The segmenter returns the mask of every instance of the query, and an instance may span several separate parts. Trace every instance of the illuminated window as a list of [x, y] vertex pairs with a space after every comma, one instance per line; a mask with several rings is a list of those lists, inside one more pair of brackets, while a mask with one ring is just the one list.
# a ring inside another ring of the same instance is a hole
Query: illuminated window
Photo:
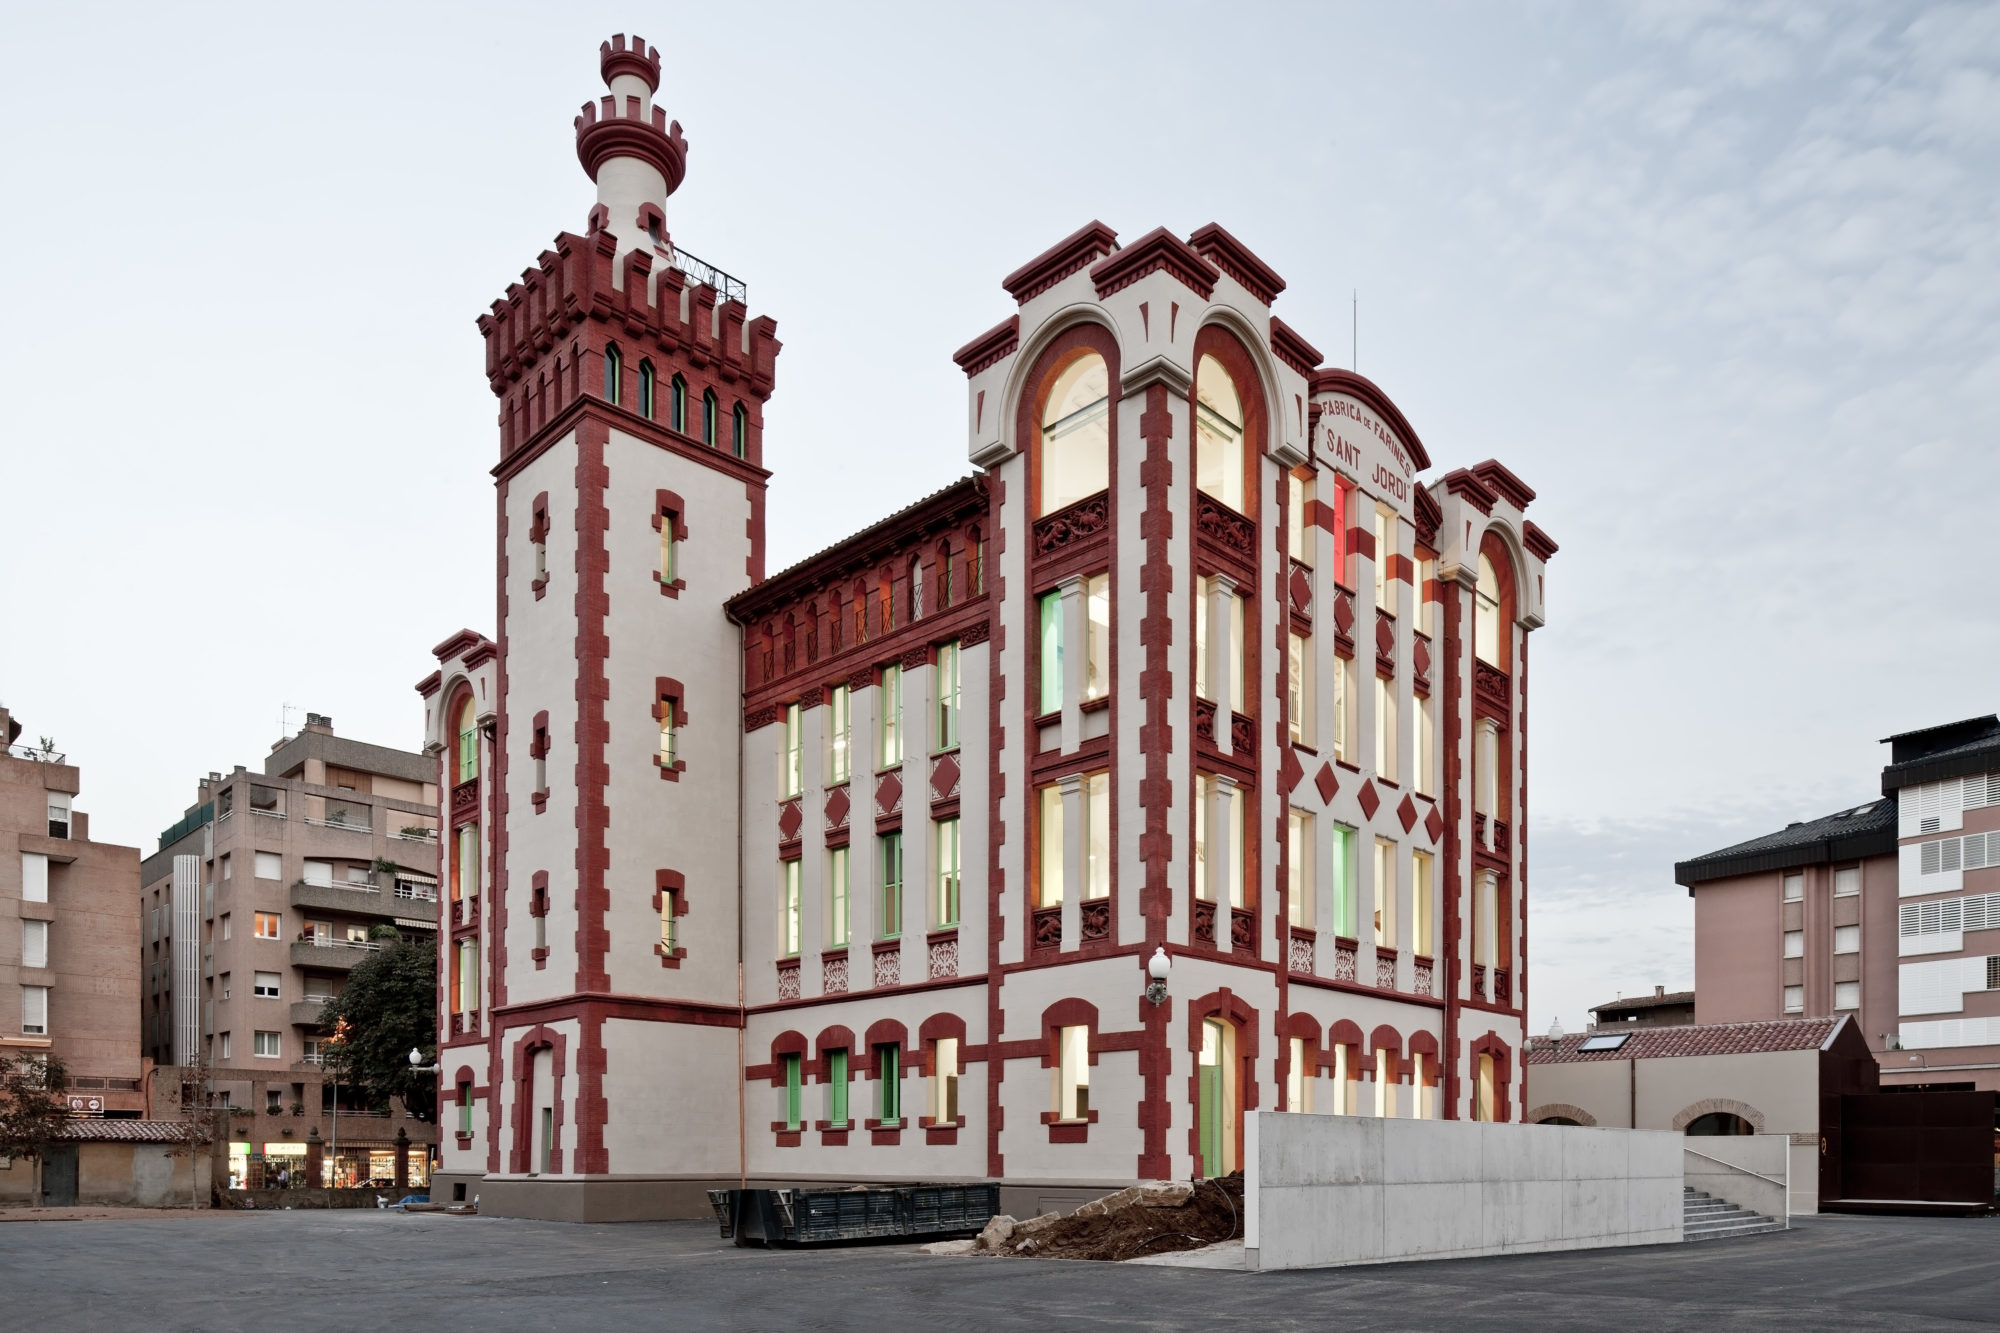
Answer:
[[931, 1042], [931, 1070], [929, 1092], [929, 1114], [936, 1125], [952, 1125], [959, 1121], [958, 1093], [959, 1071], [959, 1039], [955, 1037], [940, 1037]]
[[1212, 355], [1203, 355], [1197, 365], [1195, 417], [1197, 489], [1239, 513], [1244, 512], [1244, 414], [1235, 383], [1220, 361]]
[[1316, 479], [1311, 469], [1302, 466], [1289, 474], [1288, 482], [1289, 490], [1287, 512], [1288, 553], [1291, 559], [1310, 567], [1313, 561], [1312, 544], [1312, 526], [1307, 515], [1316, 495]]
[[829, 860], [828, 891], [828, 941], [831, 946], [844, 947], [850, 942], [850, 848], [843, 846], [831, 850]]
[[934, 902], [935, 924], [939, 927], [957, 926], [960, 921], [962, 878], [960, 834], [960, 820], [955, 818], [933, 821], [933, 843], [936, 859], [936, 873]]
[[1108, 400], [1108, 373], [1102, 357], [1086, 351], [1058, 372], [1049, 392], [1041, 423], [1037, 515], [1051, 513], [1108, 488], [1110, 414]]
[[882, 668], [880, 684], [878, 769], [898, 767], [903, 761], [903, 739], [901, 723], [902, 707], [902, 675], [900, 666], [892, 664]]
[[1290, 810], [1288, 824], [1288, 921], [1294, 927], [1311, 928], [1315, 919], [1313, 897], [1315, 843], [1313, 833], [1313, 816], [1306, 811]]
[[1054, 1109], [1059, 1120], [1069, 1122], [1087, 1120], [1089, 1112], [1089, 1029], [1079, 1025], [1059, 1028], [1057, 1036], [1058, 1056], [1054, 1094]]
[[1423, 957], [1434, 957], [1436, 953], [1435, 909], [1433, 899], [1434, 857], [1425, 851], [1412, 851], [1412, 949]]
[[1497, 1121], [1497, 1074], [1496, 1061], [1490, 1053], [1481, 1053], [1477, 1059], [1475, 1119], [1488, 1122]]
[[1064, 899], [1064, 816], [1061, 790], [1059, 784], [1050, 784], [1037, 789], [1035, 800], [1036, 823], [1035, 907], [1058, 906]]
[[900, 937], [902, 914], [903, 860], [903, 839], [900, 830], [879, 835], [877, 841], [877, 854], [880, 879], [878, 910], [878, 937], [886, 940]]
[[1374, 1113], [1379, 1118], [1392, 1118], [1395, 1113], [1396, 1054], [1388, 1049], [1378, 1049], [1376, 1053], [1375, 1086], [1376, 1097]]
[[1375, 766], [1379, 777], [1388, 782], [1398, 782], [1399, 733], [1396, 681], [1377, 676], [1375, 680], [1376, 690], [1376, 747]]
[[852, 702], [849, 687], [843, 684], [834, 687], [830, 692], [827, 714], [828, 740], [828, 784], [833, 785], [849, 781], [851, 777], [852, 753]]
[[1398, 944], [1397, 927], [1397, 902], [1399, 895], [1397, 881], [1396, 844], [1388, 840], [1378, 838], [1375, 843], [1375, 889], [1374, 942], [1378, 948], [1396, 948]]
[[794, 957], [799, 954], [801, 945], [801, 864], [798, 859], [781, 862], [782, 888], [781, 917], [781, 956]]
[[939, 646], [934, 673], [937, 704], [934, 750], [941, 752], [957, 748], [959, 744], [961, 682], [959, 645], [954, 642]]
[[1296, 1113], [1308, 1113], [1312, 1111], [1311, 1099], [1313, 1080], [1309, 1060], [1309, 1048], [1304, 1038], [1293, 1037], [1288, 1040], [1287, 1110]]
[[[1226, 652], [1229, 666], [1229, 707], [1233, 712], [1245, 713], [1247, 677], [1247, 644], [1245, 630], [1246, 598], [1238, 593], [1229, 598], [1229, 639]], [[1210, 678], [1209, 622], [1211, 605], [1217, 582], [1214, 577], [1198, 578], [1194, 617], [1195, 691], [1197, 697], [1215, 701], [1215, 684]]]
[[281, 938], [281, 918], [278, 913], [262, 912], [254, 912], [254, 937], [259, 939], [274, 940]]
[[782, 797], [789, 798], [799, 796], [802, 790], [802, 710], [797, 702], [786, 706], [784, 716], [784, 755], [781, 773]]
[[[1241, 787], [1231, 783], [1228, 788], [1227, 807], [1225, 818], [1230, 850], [1229, 863], [1222, 871], [1229, 907], [1246, 907], [1244, 869], [1247, 850], [1244, 837], [1244, 793]], [[1209, 869], [1208, 822], [1216, 780], [1205, 774], [1196, 774], [1195, 858], [1196, 896], [1207, 901], [1213, 899], [1215, 886], [1211, 883]]]
[[1110, 685], [1110, 613], [1108, 572], [1086, 577], [1082, 582], [1082, 595], [1084, 599], [1086, 640], [1086, 667], [1083, 700], [1088, 701], [1107, 696]]

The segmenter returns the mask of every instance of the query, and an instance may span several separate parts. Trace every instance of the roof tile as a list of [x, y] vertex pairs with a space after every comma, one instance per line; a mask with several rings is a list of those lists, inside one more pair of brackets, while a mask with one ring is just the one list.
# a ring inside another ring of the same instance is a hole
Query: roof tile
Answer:
[[[1529, 1065], [1779, 1052], [1820, 1049], [1847, 1017], [1843, 1017], [1722, 1024], [1622, 1028], [1617, 1025], [1565, 1036], [1553, 1046], [1540, 1039], [1525, 1055]], [[1584, 1052], [1579, 1049], [1588, 1038], [1614, 1034], [1629, 1031], [1629, 1038], [1616, 1049]]]

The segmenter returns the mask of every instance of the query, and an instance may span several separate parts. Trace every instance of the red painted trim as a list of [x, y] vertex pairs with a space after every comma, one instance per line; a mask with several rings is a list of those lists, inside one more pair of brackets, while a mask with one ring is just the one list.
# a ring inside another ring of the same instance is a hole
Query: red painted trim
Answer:
[[1190, 246], [1162, 227], [1153, 230], [1091, 267], [1090, 274], [1100, 301], [1156, 272], [1164, 272], [1205, 300], [1212, 297], [1218, 270]]
[[1323, 392], [1339, 394], [1355, 398], [1385, 420], [1409, 451], [1415, 470], [1424, 471], [1431, 466], [1430, 457], [1407, 418], [1389, 397], [1370, 380], [1352, 371], [1333, 367], [1325, 367], [1314, 373], [1310, 381], [1311, 392], [1316, 395]]
[[[1192, 232], [1188, 239], [1192, 249], [1224, 273], [1233, 278], [1264, 305], [1271, 305], [1286, 286], [1285, 281], [1246, 246], [1217, 223], [1212, 222]], [[1315, 352], [1311, 365], [1301, 372], [1309, 374], [1319, 359]]]
[[1100, 221], [1092, 221], [1007, 275], [1001, 285], [1017, 303], [1025, 303], [1075, 273], [1082, 271], [1100, 257], [1117, 251], [1116, 232]]
[[969, 378], [991, 367], [1015, 352], [1019, 344], [1019, 317], [1017, 313], [961, 347], [953, 355], [953, 360]]
[[1496, 460], [1490, 458], [1472, 466], [1472, 472], [1493, 492], [1506, 500], [1520, 510], [1525, 510], [1535, 498], [1535, 492], [1510, 471]]
[[730, 1028], [742, 1026], [742, 1012], [732, 1006], [604, 992], [574, 994], [551, 999], [496, 1007], [493, 1015], [495, 1027], [516, 1027], [526, 1024], [547, 1024], [567, 1020], [601, 1022], [604, 1018]]

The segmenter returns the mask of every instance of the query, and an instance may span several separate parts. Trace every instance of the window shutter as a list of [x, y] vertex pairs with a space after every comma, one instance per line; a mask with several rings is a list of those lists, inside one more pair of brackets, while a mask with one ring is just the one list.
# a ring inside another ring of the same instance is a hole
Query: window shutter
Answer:
[[1937, 874], [1940, 868], [1940, 843], [1934, 841], [1923, 844], [1920, 850], [1921, 858], [1921, 873], [1926, 875]]

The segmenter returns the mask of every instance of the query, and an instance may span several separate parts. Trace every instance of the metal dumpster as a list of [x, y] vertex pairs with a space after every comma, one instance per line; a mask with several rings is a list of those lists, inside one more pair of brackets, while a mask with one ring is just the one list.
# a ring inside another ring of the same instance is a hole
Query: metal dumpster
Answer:
[[737, 1246], [822, 1244], [879, 1239], [908, 1238], [940, 1239], [977, 1234], [995, 1214], [999, 1205], [997, 1183], [947, 1184], [921, 1183], [908, 1185], [836, 1187], [813, 1186], [707, 1190], [722, 1238], [732, 1238]]

